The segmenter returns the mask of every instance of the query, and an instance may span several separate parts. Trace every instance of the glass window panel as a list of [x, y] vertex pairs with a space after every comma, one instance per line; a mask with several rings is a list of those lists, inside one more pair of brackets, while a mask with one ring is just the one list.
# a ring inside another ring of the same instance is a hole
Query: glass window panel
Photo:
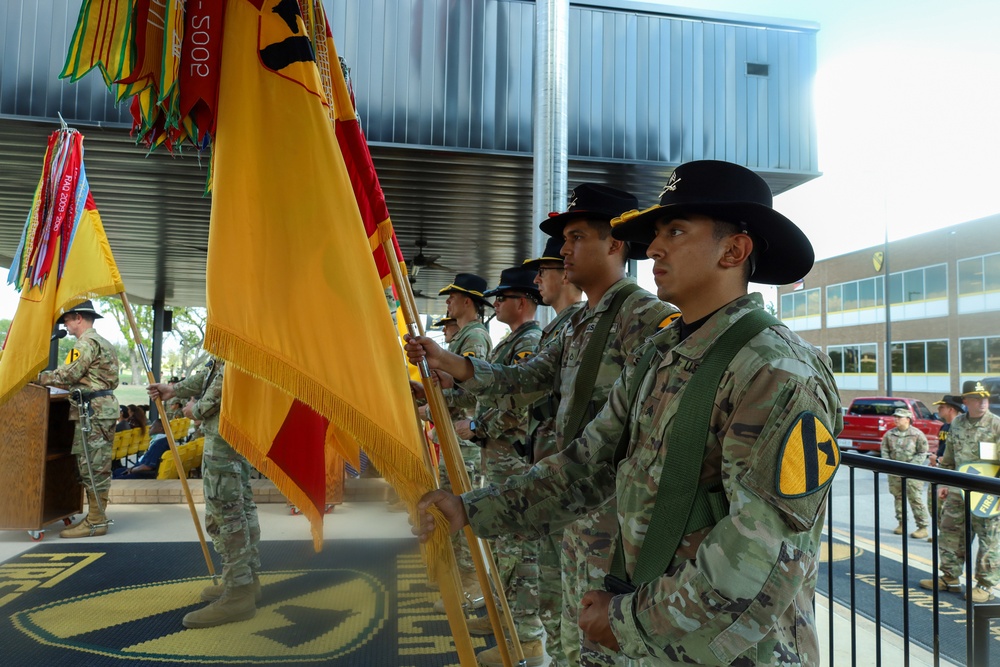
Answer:
[[983, 291], [983, 258], [978, 257], [964, 260], [958, 261], [958, 288], [959, 294], [965, 294], [978, 293]]
[[831, 313], [841, 312], [843, 310], [842, 303], [842, 285], [836, 285], [827, 287], [827, 311]]
[[1000, 290], [1000, 254], [987, 255], [983, 258], [984, 264], [984, 282], [986, 291], [995, 291]]
[[904, 362], [903, 345], [900, 343], [893, 343], [891, 346], [891, 364], [893, 373], [900, 373], [904, 372]]
[[964, 339], [960, 341], [960, 373], [965, 374], [979, 375], [985, 373], [985, 339], [979, 338], [974, 339]]
[[907, 373], [926, 373], [925, 352], [925, 346], [924, 342], [910, 342], [905, 344], [905, 364]]
[[872, 308], [876, 306], [875, 293], [875, 283], [874, 279], [866, 279], [858, 282], [859, 300], [859, 306], [862, 308]]
[[926, 268], [924, 272], [925, 286], [926, 299], [942, 299], [947, 298], [947, 286], [946, 265], [938, 265]]
[[910, 302], [924, 300], [924, 292], [923, 269], [917, 270], [908, 271], [903, 274], [903, 283], [905, 295], [905, 301]]
[[793, 294], [785, 294], [781, 296], [781, 317], [786, 318], [792, 317], [794, 313], [793, 302]]
[[1000, 337], [991, 337], [986, 340], [986, 348], [987, 352], [986, 359], [986, 372], [991, 375], [1000, 374]]
[[914, 405], [916, 412], [916, 417], [919, 419], [932, 419], [933, 417], [930, 411], [923, 402], [919, 401], [914, 401]]
[[832, 369], [834, 373], [843, 373], [843, 348], [839, 346], [828, 348], [828, 354], [831, 360]]
[[796, 293], [794, 296], [794, 309], [795, 317], [804, 317], [807, 315], [806, 310], [806, 299], [804, 294], [800, 293]]
[[927, 373], [949, 373], [948, 346], [947, 341], [928, 341], [926, 345], [927, 365]]
[[859, 369], [858, 348], [855, 346], [846, 346], [844, 349], [844, 373], [858, 373]]
[[889, 280], [889, 286], [890, 304], [898, 304], [903, 302], [903, 279], [902, 274], [891, 274]]
[[860, 364], [860, 369], [861, 373], [868, 373], [872, 374], [877, 373], [877, 345], [862, 345], [860, 348], [861, 359]]
[[820, 301], [820, 289], [813, 289], [806, 292], [807, 304], [807, 311], [810, 316], [815, 316], [821, 314]]
[[858, 286], [857, 281], [843, 284], [843, 294], [844, 310], [854, 310], [858, 308]]
[[875, 278], [876, 290], [876, 297], [877, 305], [884, 306], [884, 279], [882, 276], [878, 276]]

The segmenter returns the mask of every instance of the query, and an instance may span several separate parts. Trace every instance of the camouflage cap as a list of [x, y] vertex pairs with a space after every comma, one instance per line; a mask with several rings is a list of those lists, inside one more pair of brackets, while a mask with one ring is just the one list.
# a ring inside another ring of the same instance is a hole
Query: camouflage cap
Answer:
[[903, 408], [899, 408], [894, 411], [893, 415], [894, 417], [907, 418], [912, 420], [913, 416], [911, 411]]

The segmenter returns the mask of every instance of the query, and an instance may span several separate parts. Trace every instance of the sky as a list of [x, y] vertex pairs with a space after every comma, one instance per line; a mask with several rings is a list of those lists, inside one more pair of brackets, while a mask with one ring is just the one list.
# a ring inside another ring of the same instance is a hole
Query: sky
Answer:
[[[819, 260], [881, 243], [886, 234], [894, 240], [1000, 212], [1000, 55], [997, 27], [1000, 23], [1000, 3], [995, 0], [766, 0], [690, 0], [660, 4], [815, 22], [819, 24], [814, 101], [820, 177], [775, 198], [775, 207], [799, 225], [811, 240]], [[17, 295], [7, 286], [0, 288], [0, 318], [12, 317]], [[639, 283], [652, 286], [648, 267], [642, 267]]]

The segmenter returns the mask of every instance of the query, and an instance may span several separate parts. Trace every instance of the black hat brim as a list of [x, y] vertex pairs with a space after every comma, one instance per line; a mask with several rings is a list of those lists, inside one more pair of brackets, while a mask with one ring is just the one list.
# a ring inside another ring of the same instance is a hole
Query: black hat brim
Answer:
[[813, 247], [803, 232], [790, 220], [775, 210], [755, 202], [729, 202], [725, 203], [690, 204], [671, 204], [651, 208], [613, 227], [612, 234], [616, 239], [647, 246], [653, 241], [656, 222], [697, 214], [736, 224], [745, 223], [749, 232], [763, 241], [764, 247], [757, 247], [756, 268], [750, 280], [757, 283], [775, 285], [785, 285], [793, 283], [802, 278], [811, 270], [815, 260]]
[[[604, 213], [573, 210], [551, 217], [539, 224], [539, 229], [548, 235], [557, 238], [562, 236], [564, 227], [573, 220], [586, 218], [605, 219]], [[628, 259], [639, 260], [647, 259], [646, 251], [649, 241], [639, 242], [629, 241]]]
[[484, 293], [484, 298], [494, 298], [503, 292], [508, 291], [513, 291], [525, 293], [535, 299], [536, 303], [541, 303], [541, 298], [540, 293], [535, 286], [529, 287], [517, 285], [501, 285]]
[[439, 296], [446, 296], [452, 293], [457, 293], [470, 298], [489, 307], [493, 307], [493, 305], [483, 296], [456, 286], [450, 286], [439, 291]]
[[522, 265], [523, 268], [536, 270], [540, 267], [542, 263], [547, 262], [560, 263], [561, 265], [564, 261], [564, 257], [550, 257], [544, 256], [541, 257], [525, 260]]

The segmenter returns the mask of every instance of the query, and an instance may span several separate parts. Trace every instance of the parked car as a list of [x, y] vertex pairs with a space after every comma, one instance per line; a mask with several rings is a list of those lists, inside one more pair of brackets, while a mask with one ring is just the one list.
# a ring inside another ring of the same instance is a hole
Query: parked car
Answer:
[[852, 400], [844, 419], [844, 428], [838, 439], [838, 445], [843, 449], [852, 449], [864, 452], [879, 452], [884, 433], [895, 427], [893, 413], [900, 408], [910, 410], [913, 415], [912, 425], [923, 432], [927, 437], [930, 451], [936, 451], [938, 444], [938, 434], [944, 422], [936, 420], [930, 410], [920, 400], [900, 397], [863, 397]]

